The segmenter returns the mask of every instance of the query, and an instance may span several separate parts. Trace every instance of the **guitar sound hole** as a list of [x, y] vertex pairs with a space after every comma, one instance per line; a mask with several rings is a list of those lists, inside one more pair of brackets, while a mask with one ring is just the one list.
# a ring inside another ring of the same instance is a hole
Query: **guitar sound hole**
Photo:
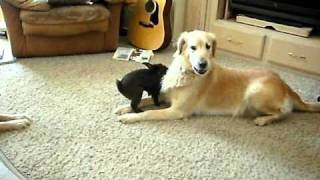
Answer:
[[145, 8], [146, 12], [151, 14], [155, 12], [156, 7], [156, 3], [152, 0], [147, 0], [149, 1], [145, 4]]
[[147, 4], [149, 4], [153, 3], [152, 4], [154, 8], [155, 7], [153, 11], [150, 16], [150, 20], [149, 22], [139, 21], [139, 25], [140, 25], [146, 28], [152, 28], [157, 25], [158, 25], [159, 21], [159, 7], [158, 3], [157, 3], [152, 0], [150, 0], [146, 3], [145, 8], [148, 13], [147, 6], [148, 6], [149, 9], [149, 6], [152, 6]]

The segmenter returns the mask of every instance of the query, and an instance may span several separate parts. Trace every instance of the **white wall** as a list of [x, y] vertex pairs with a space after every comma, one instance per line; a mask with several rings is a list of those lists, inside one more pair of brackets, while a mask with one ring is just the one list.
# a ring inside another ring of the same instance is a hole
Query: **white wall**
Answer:
[[171, 14], [173, 18], [172, 19], [171, 24], [172, 22], [172, 30], [173, 36], [172, 41], [176, 41], [179, 36], [185, 29], [185, 15], [186, 1], [188, 0], [173, 0], [172, 14]]

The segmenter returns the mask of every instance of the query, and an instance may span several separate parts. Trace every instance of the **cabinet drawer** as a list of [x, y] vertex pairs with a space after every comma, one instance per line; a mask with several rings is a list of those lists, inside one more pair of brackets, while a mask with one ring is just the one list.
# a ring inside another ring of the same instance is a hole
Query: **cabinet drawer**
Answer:
[[233, 52], [252, 57], [257, 58], [261, 58], [263, 48], [264, 44], [265, 35], [246, 28], [242, 28], [241, 26], [235, 27], [231, 27], [224, 24], [218, 24], [218, 23], [213, 26], [213, 31], [216, 35], [217, 39], [217, 47], [225, 50]]
[[313, 43], [305, 43], [302, 41], [290, 41], [283, 39], [279, 39], [271, 38], [269, 46], [267, 47], [266, 54], [265, 58], [269, 61], [284, 65], [309, 72], [314, 73], [320, 74], [320, 40], [317, 44]]

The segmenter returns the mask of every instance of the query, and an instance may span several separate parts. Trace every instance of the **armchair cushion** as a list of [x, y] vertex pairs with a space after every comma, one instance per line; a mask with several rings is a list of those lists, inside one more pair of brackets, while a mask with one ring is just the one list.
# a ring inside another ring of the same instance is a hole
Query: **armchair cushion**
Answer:
[[106, 33], [109, 27], [109, 21], [100, 21], [102, 22], [84, 23], [79, 24], [59, 25], [42, 25], [22, 23], [23, 33], [24, 35], [45, 36], [57, 37], [68, 36], [72, 36], [79, 35], [84, 33], [93, 32], [99, 32]]
[[16, 7], [20, 9], [30, 10], [37, 11], [46, 11], [50, 10], [50, 5], [48, 4], [48, 0], [6, 0], [7, 2]]

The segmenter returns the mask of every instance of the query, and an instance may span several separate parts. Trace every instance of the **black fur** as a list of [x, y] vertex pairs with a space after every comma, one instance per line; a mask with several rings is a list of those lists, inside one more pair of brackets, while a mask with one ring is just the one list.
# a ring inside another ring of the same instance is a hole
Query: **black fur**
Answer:
[[141, 69], [133, 71], [124, 76], [121, 81], [117, 80], [116, 83], [118, 89], [120, 93], [124, 95], [127, 98], [131, 100], [131, 106], [134, 111], [134, 112], [139, 113], [137, 112], [142, 112], [142, 110], [138, 108], [138, 106], [141, 100], [142, 96], [144, 90], [148, 92], [148, 95], [151, 95], [155, 104], [155, 105], [159, 106], [160, 105], [159, 101], [159, 97], [161, 86], [161, 80], [162, 78], [165, 74], [167, 70], [167, 67], [161, 64], [158, 64], [142, 63], [148, 67], [148, 69]]
[[317, 100], [319, 103], [320, 101], [320, 95]]

